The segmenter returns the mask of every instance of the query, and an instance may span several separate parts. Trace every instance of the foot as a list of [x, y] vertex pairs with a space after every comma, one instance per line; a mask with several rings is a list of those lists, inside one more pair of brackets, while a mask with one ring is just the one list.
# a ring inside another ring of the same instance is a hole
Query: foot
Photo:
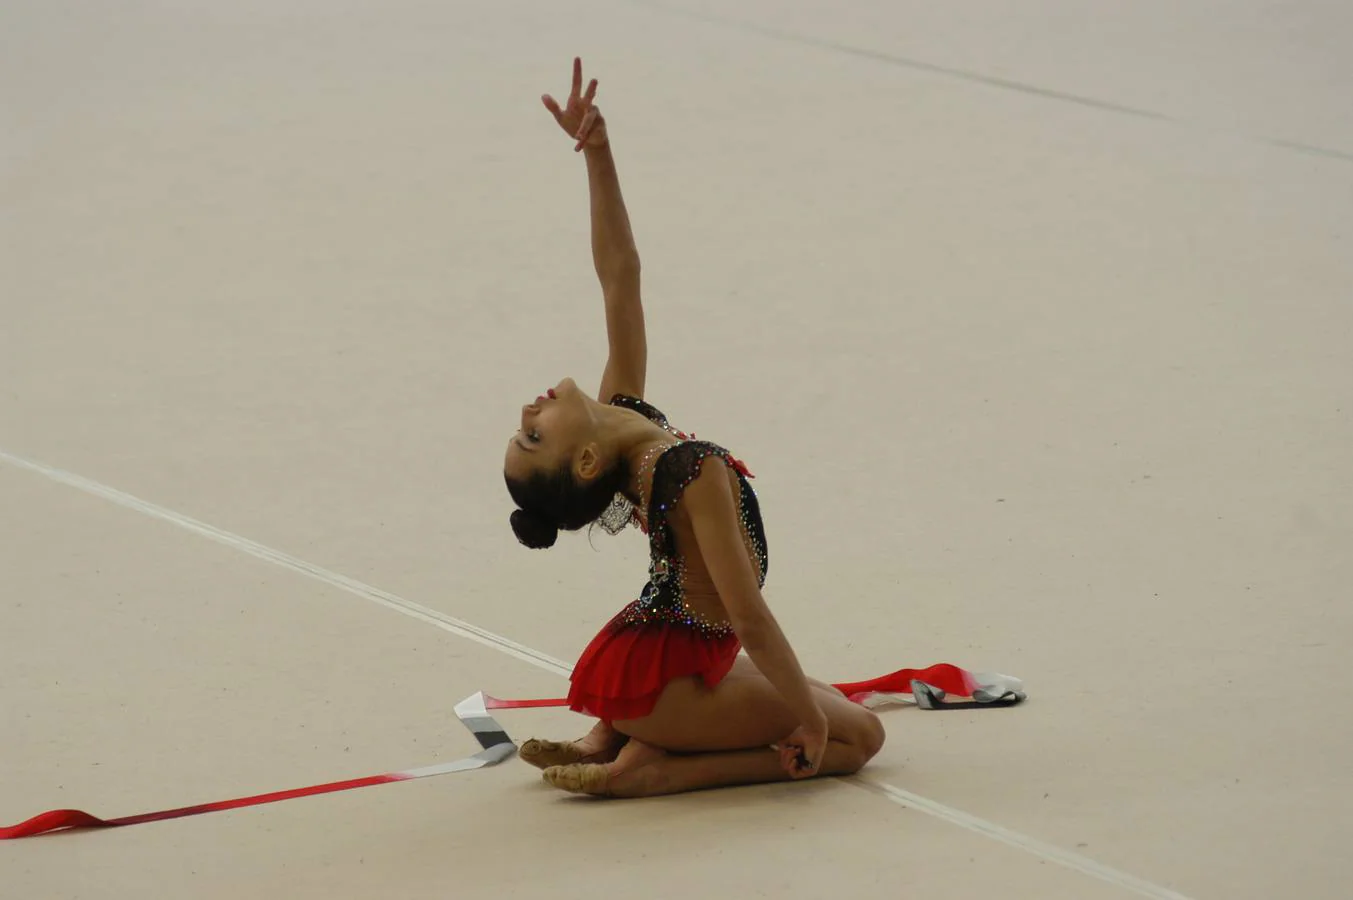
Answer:
[[629, 739], [599, 722], [586, 737], [578, 740], [561, 742], [531, 738], [521, 745], [518, 754], [522, 760], [541, 769], [583, 763], [605, 764], [615, 761]]
[[668, 755], [664, 750], [631, 739], [613, 762], [604, 765], [593, 763], [576, 763], [547, 767], [542, 774], [543, 781], [555, 787], [574, 793], [602, 796], [642, 796], [647, 774]]
[[532, 738], [524, 742], [519, 749], [518, 754], [519, 758], [528, 763], [542, 769], [553, 766], [566, 765], [579, 762], [583, 755], [578, 743], [574, 741], [559, 742]]
[[542, 774], [542, 778], [545, 782], [568, 792], [604, 796], [608, 793], [609, 769], [607, 765], [589, 763], [583, 764], [575, 764], [547, 767]]

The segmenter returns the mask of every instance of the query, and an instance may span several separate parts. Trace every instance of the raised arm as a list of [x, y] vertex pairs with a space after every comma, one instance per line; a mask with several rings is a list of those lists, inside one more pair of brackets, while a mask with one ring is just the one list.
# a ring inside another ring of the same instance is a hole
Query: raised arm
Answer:
[[603, 116], [593, 102], [598, 82], [592, 78], [583, 94], [581, 60], [574, 58], [571, 92], [563, 109], [549, 94], [541, 98], [560, 126], [576, 141], [575, 150], [584, 153], [588, 174], [591, 226], [591, 246], [595, 271], [602, 287], [608, 340], [608, 356], [599, 392], [599, 400], [607, 403], [616, 392], [642, 398], [646, 379], [647, 345], [640, 289], [640, 264]]

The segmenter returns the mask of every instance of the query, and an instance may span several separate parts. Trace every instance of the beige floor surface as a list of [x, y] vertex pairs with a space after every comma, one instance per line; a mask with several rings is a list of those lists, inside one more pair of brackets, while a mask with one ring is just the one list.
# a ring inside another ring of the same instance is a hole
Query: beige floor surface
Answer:
[[[773, 546], [768, 595], [812, 673], [835, 681], [944, 660], [1024, 677], [1032, 700], [1015, 711], [887, 714], [889, 744], [862, 778], [601, 805], [550, 793], [520, 764], [172, 822], [0, 844], [0, 897], [596, 896], [607, 873], [641, 896], [1031, 898], [1346, 896], [1353, 823], [1346, 698], [1353, 507], [1353, 287], [1349, 11], [1338, 2], [1069, 4], [590, 2], [461, 5], [403, 1], [28, 3], [7, 5], [0, 37], [0, 630], [0, 823], [62, 805], [118, 815], [451, 760], [475, 749], [449, 708], [464, 695], [555, 696], [564, 682], [546, 670], [17, 465], [18, 459], [69, 472], [401, 596], [566, 661], [643, 581], [642, 540], [575, 537], [540, 555], [514, 544], [498, 466], [519, 405], [566, 373], [595, 382], [605, 342], [588, 252], [584, 171], [537, 98], [564, 89], [575, 52], [600, 84], [643, 258], [651, 340], [650, 396], [682, 426], [731, 446], [756, 472]], [[512, 735], [570, 735], [587, 723], [551, 710], [502, 714]], [[883, 785], [939, 803], [964, 825], [891, 801]]]

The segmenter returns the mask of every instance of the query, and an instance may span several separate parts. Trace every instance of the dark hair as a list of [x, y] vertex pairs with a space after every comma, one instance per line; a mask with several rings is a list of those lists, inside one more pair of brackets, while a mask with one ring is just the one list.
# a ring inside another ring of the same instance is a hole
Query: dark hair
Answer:
[[519, 508], [511, 513], [510, 522], [519, 542], [532, 549], [543, 549], [554, 545], [560, 530], [575, 531], [597, 520], [629, 482], [629, 466], [622, 457], [600, 476], [585, 484], [580, 484], [574, 477], [570, 467], [565, 464], [553, 473], [535, 472], [526, 480], [505, 477], [509, 492]]

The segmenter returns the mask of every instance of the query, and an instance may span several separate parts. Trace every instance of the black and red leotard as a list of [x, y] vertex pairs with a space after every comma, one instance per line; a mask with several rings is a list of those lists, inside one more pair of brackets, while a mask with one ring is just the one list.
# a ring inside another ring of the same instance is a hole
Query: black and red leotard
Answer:
[[650, 550], [649, 577], [638, 597], [619, 611], [584, 649], [572, 673], [568, 698], [570, 709], [608, 721], [642, 718], [650, 712], [668, 681], [695, 675], [711, 688], [728, 673], [742, 645], [728, 622], [704, 616], [687, 602], [689, 595], [718, 596], [696, 548], [682, 546], [671, 520], [686, 487], [699, 475], [705, 460], [713, 456], [724, 460], [737, 476], [735, 496], [743, 536], [760, 585], [764, 585], [768, 566], [767, 542], [758, 500], [748, 480], [751, 475], [745, 465], [721, 446], [689, 436], [671, 427], [663, 413], [639, 398], [618, 394], [609, 402], [641, 412], [679, 438], [653, 461], [652, 483], [646, 515], [636, 510], [634, 519], [648, 531]]

